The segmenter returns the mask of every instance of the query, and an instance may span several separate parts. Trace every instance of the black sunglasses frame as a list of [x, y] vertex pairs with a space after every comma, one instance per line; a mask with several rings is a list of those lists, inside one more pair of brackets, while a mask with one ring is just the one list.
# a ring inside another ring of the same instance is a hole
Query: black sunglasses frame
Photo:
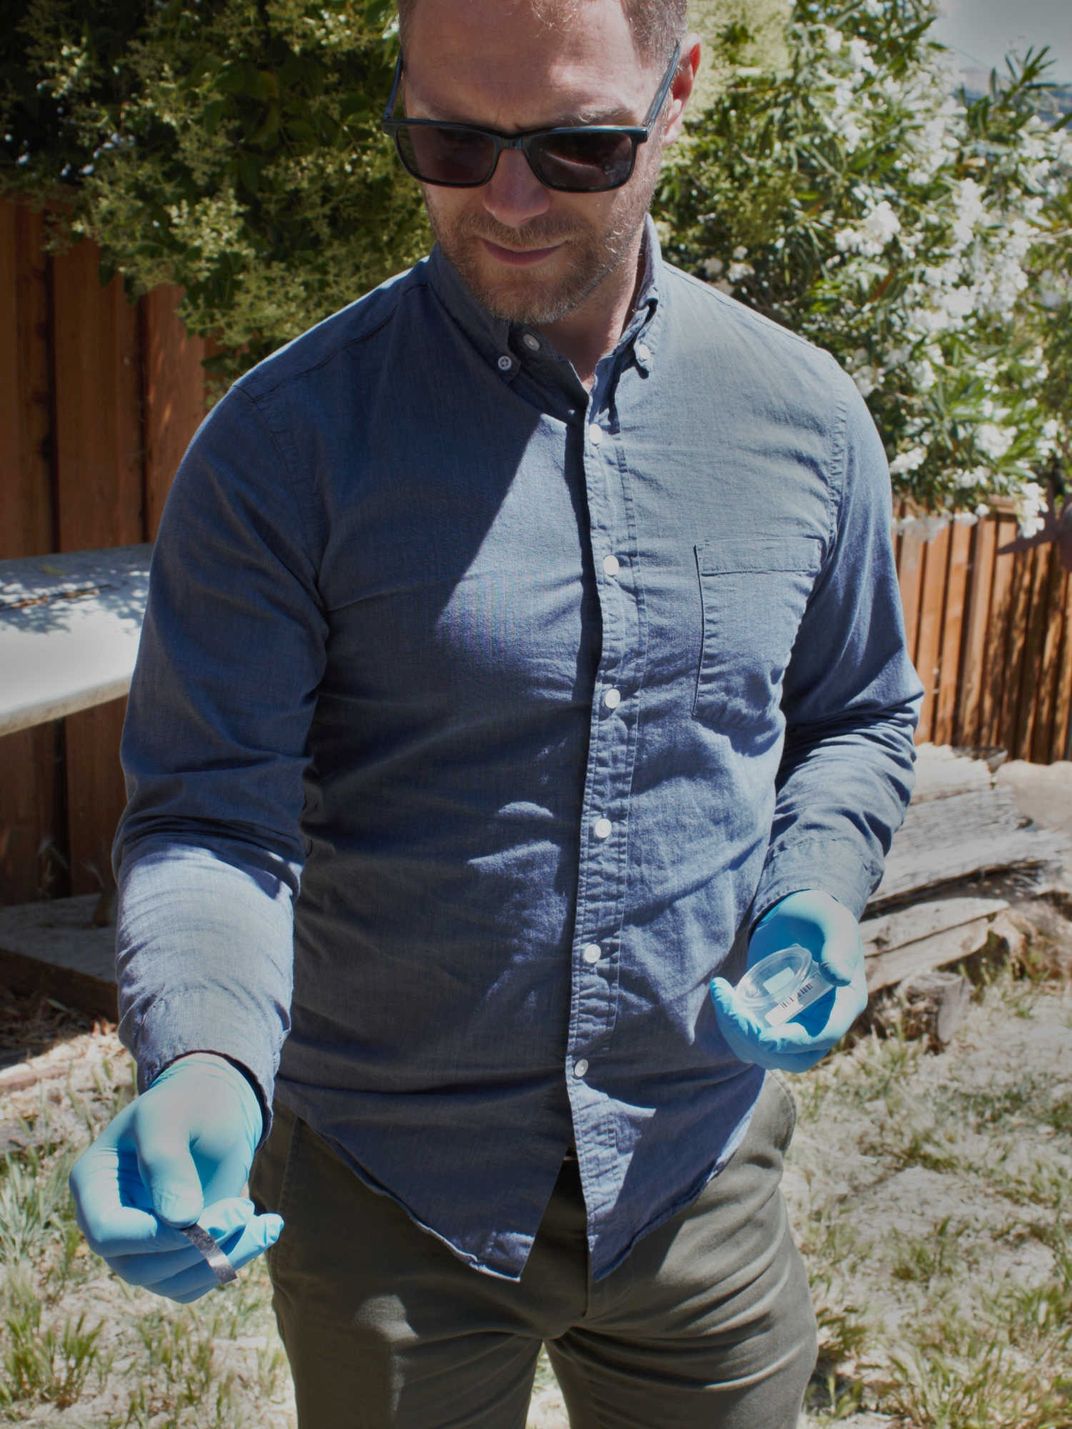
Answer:
[[[393, 113], [403, 73], [404, 62], [401, 49], [397, 59], [392, 86], [381, 120], [381, 128], [393, 137], [398, 156], [406, 171], [421, 182], [443, 187], [466, 188], [480, 187], [491, 181], [503, 150], [512, 149], [523, 152], [535, 177], [546, 187], [556, 191], [581, 193], [604, 192], [623, 186], [631, 177], [635, 166], [637, 147], [649, 139], [665, 103], [680, 61], [681, 45], [678, 41], [663, 79], [641, 126], [589, 125], [563, 126], [519, 132], [513, 135], [475, 125], [428, 119], [393, 118]], [[631, 140], [631, 151], [627, 173], [612, 183], [578, 187], [549, 182], [539, 171], [537, 156], [534, 162], [534, 148], [541, 140], [582, 135], [603, 134], [625, 137]], [[494, 148], [487, 175], [477, 180], [453, 181], [435, 180], [415, 171], [407, 160], [401, 144], [401, 131], [432, 127], [454, 133], [473, 134], [491, 140]]]

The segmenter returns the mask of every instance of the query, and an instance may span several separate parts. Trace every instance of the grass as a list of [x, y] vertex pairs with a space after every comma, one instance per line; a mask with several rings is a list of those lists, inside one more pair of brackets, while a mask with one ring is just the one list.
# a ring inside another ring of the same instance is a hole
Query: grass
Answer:
[[[800, 1110], [797, 1133], [787, 1161], [786, 1191], [797, 1240], [808, 1267], [819, 1326], [820, 1358], [808, 1395], [808, 1428], [883, 1422], [905, 1429], [1068, 1429], [1072, 1422], [1072, 1235], [1067, 1216], [1072, 1155], [1072, 1075], [1059, 1071], [1072, 1016], [1068, 984], [1026, 962], [980, 971], [975, 998], [952, 1047], [937, 1056], [902, 1035], [895, 1018], [871, 1029], [791, 1085]], [[294, 1424], [289, 1372], [276, 1332], [264, 1259], [247, 1267], [235, 1284], [190, 1306], [179, 1306], [119, 1281], [84, 1245], [67, 1191], [67, 1171], [81, 1149], [134, 1094], [133, 1069], [108, 1028], [62, 1079], [7, 1096], [0, 1105], [0, 1129], [11, 1148], [0, 1160], [0, 1422], [94, 1429], [206, 1429], [286, 1429]], [[558, 1429], [565, 1424], [547, 1359], [540, 1358], [531, 1429]]]

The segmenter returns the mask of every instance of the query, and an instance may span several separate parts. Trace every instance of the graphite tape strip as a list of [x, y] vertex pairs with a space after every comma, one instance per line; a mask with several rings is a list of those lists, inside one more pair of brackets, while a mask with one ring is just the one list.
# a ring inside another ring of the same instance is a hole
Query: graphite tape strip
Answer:
[[237, 1273], [226, 1255], [208, 1233], [195, 1223], [189, 1226], [179, 1228], [198, 1250], [211, 1268], [219, 1285], [224, 1285], [236, 1279]]

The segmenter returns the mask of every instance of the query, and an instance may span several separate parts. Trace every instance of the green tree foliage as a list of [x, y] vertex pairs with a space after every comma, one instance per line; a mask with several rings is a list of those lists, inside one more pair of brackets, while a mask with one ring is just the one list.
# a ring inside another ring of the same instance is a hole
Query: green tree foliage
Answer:
[[[788, 28], [788, 65], [764, 72], [742, 67], [692, 124], [660, 191], [659, 212], [669, 257], [746, 303], [831, 350], [853, 374], [887, 443], [895, 486], [936, 518], [973, 520], [994, 496], [1013, 498], [1025, 536], [1042, 529], [1046, 478], [1060, 489], [1072, 457], [1072, 314], [1069, 307], [1072, 290], [1072, 146], [1063, 117], [1046, 113], [1045, 54], [1029, 54], [973, 102], [960, 93], [950, 55], [927, 35], [936, 11], [932, 0], [796, 0]], [[751, 41], [748, 24], [740, 20], [720, 33], [729, 56]]]
[[221, 366], [234, 372], [413, 261], [428, 247], [428, 236], [416, 186], [399, 180], [394, 155], [378, 124], [395, 57], [391, 5], [378, 0], [95, 0], [28, 0], [16, 25], [4, 28], [0, 51], [0, 183], [7, 191], [62, 202], [68, 233], [93, 237], [102, 247], [105, 271], [121, 271], [132, 294], [168, 280], [185, 288], [182, 315], [190, 331], [213, 335], [225, 349]]

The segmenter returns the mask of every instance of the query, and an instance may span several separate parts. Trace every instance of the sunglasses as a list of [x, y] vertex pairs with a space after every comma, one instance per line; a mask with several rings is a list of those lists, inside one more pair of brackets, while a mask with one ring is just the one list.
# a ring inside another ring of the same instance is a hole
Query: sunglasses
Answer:
[[624, 185], [633, 174], [638, 144], [648, 141], [668, 94], [681, 56], [679, 42], [642, 126], [591, 125], [565, 126], [509, 134], [464, 123], [447, 123], [429, 119], [401, 119], [392, 117], [403, 71], [403, 56], [399, 53], [390, 94], [380, 126], [393, 137], [403, 166], [414, 177], [424, 183], [453, 187], [480, 187], [491, 180], [502, 152], [507, 149], [521, 150], [538, 181], [556, 191], [585, 193], [607, 191]]

